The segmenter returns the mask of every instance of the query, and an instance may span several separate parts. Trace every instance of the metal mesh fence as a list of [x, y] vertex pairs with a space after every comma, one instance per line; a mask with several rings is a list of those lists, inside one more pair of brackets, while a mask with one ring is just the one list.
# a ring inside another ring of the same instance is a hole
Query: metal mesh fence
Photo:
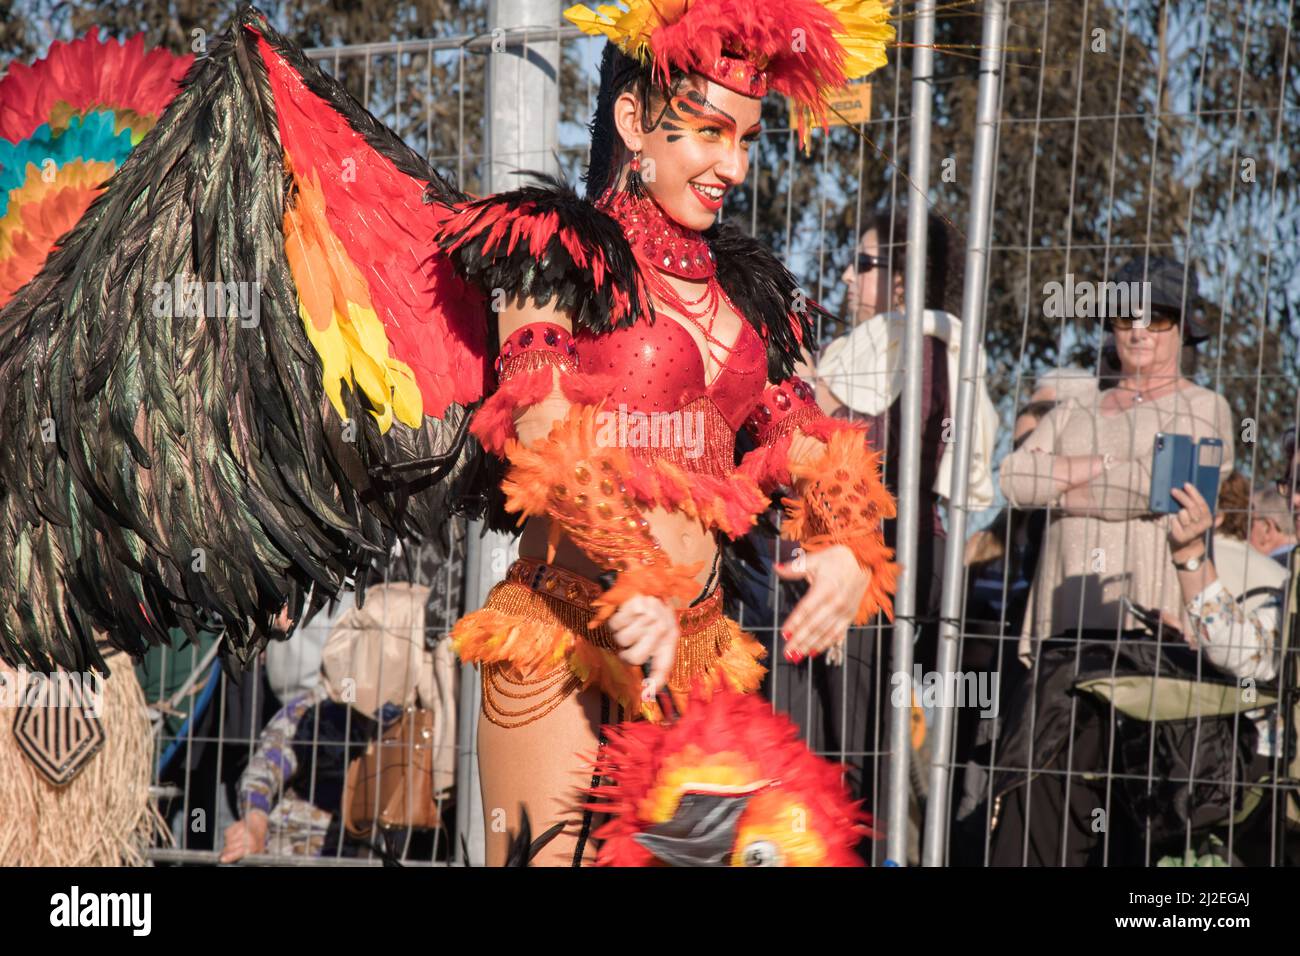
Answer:
[[[1286, 470], [1283, 430], [1297, 421], [1297, 226], [1288, 167], [1295, 140], [1297, 54], [1291, 3], [1024, 2], [939, 5], [933, 67], [920, 71], [901, 51], [872, 79], [870, 116], [813, 137], [811, 153], [799, 154], [781, 103], [768, 100], [746, 187], [735, 190], [725, 214], [769, 243], [838, 319], [819, 330], [820, 353], [805, 368], [828, 411], [870, 420], [893, 488], [906, 470], [899, 443], [910, 430], [918, 447], [914, 603], [906, 618], [914, 665], [900, 668], [889, 621], [854, 629], [841, 651], [794, 666], [782, 656], [781, 626], [799, 591], [776, 582], [769, 565], [794, 553], [767, 538], [753, 538], [768, 572], [730, 600], [729, 613], [768, 646], [766, 697], [796, 722], [813, 750], [846, 765], [851, 788], [903, 845], [902, 860], [879, 839], [861, 846], [875, 864], [926, 860], [950, 864], [1285, 863], [1295, 855], [1295, 642], [1285, 546], [1296, 530], [1294, 498], [1266, 492]], [[452, 804], [479, 798], [458, 780], [437, 794], [440, 828], [373, 827], [371, 837], [350, 838], [312, 814], [314, 777], [285, 764], [287, 749], [310, 754], [311, 766], [352, 757], [380, 735], [332, 725], [311, 682], [325, 633], [347, 615], [347, 607], [326, 611], [240, 679], [222, 672], [205, 645], [159, 654], [141, 674], [173, 674], [159, 712], [157, 789], [176, 844], [154, 850], [155, 860], [212, 862], [247, 795], [247, 766], [275, 769], [271, 803], [311, 847], [244, 858], [249, 863], [450, 862], [460, 851]], [[308, 51], [436, 168], [474, 192], [485, 182], [484, 65], [500, 35]], [[1220, 582], [1174, 568], [1169, 519], [1149, 507], [1157, 435], [1215, 439], [1242, 479], [1211, 466], [1222, 522], [1208, 551]], [[583, 170], [600, 43], [569, 28], [510, 33], [525, 55], [531, 37], [560, 44], [557, 165], [571, 181]], [[463, 607], [464, 528], [417, 561], [404, 579], [430, 587], [425, 633], [431, 657]], [[1160, 305], [1170, 298], [1196, 317], [1199, 346], [1183, 348], [1167, 381], [1140, 372], [1156, 360]], [[929, 152], [931, 219], [919, 248], [904, 228], [917, 197], [906, 169], [921, 136]], [[976, 174], [979, 83], [991, 77], [991, 156], [982, 182]], [[926, 266], [925, 308], [902, 295], [905, 260]], [[934, 120], [919, 131], [913, 122], [917, 84], [929, 84]], [[974, 323], [985, 352], [962, 365], [963, 321]], [[913, 40], [925, 3], [901, 8], [900, 41]], [[1137, 261], [1136, 299], [1120, 303], [1119, 275]], [[907, 753], [890, 753], [890, 720], [904, 721]], [[905, 811], [889, 813], [890, 777], [904, 781]], [[465, 751], [474, 714], [460, 714], [455, 748]], [[908, 323], [925, 334], [906, 365]], [[1162, 273], [1157, 256], [1182, 265]]]

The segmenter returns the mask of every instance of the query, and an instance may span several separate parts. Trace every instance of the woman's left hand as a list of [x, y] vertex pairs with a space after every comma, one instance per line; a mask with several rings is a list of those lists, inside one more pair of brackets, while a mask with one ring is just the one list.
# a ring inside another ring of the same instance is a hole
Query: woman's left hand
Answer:
[[813, 553], [803, 553], [788, 565], [775, 565], [776, 574], [784, 580], [808, 580], [808, 591], [791, 612], [782, 631], [786, 641], [786, 658], [796, 664], [806, 656], [813, 656], [843, 641], [870, 582], [870, 574], [859, 566], [851, 550], [843, 545], [836, 545]]
[[1193, 483], [1185, 483], [1182, 488], [1171, 488], [1171, 496], [1183, 507], [1172, 518], [1167, 535], [1172, 555], [1176, 561], [1201, 553], [1204, 549], [1203, 537], [1214, 525], [1214, 513]]

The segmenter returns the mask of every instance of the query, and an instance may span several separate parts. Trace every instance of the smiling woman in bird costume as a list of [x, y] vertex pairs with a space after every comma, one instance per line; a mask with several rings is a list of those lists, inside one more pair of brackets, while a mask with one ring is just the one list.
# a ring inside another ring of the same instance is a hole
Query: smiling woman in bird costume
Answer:
[[[519, 561], [451, 635], [463, 660], [479, 665], [483, 691], [478, 743], [485, 814], [517, 814], [488, 834], [488, 864], [504, 862], [524, 811], [538, 831], [564, 825], [533, 863], [847, 864], [862, 819], [838, 789], [838, 770], [810, 755], [755, 697], [764, 648], [722, 612], [722, 594], [735, 583], [734, 545], [780, 495], [788, 513], [782, 529], [806, 554], [782, 575], [810, 583], [787, 624], [790, 659], [823, 652], [890, 604], [897, 570], [879, 527], [895, 510], [861, 426], [825, 417], [792, 369], [822, 313], [770, 250], [716, 218], [729, 189], [744, 182], [766, 92], [790, 96], [801, 141], [826, 116], [828, 96], [885, 63], [889, 12], [877, 0], [634, 0], [625, 7], [570, 8], [565, 17], [606, 42], [584, 196], [552, 179], [482, 198], [459, 192], [248, 7], [232, 31], [190, 70], [179, 96], [38, 273], [0, 313], [0, 439], [20, 451], [0, 465], [0, 549], [17, 558], [0, 566], [0, 653], [14, 664], [104, 667], [95, 635], [131, 653], [219, 617], [228, 656], [246, 662], [262, 647], [281, 608], [300, 621], [308, 592], [315, 609], [396, 536], [437, 536], [454, 510], [521, 533]], [[181, 281], [205, 288], [195, 316], [157, 307], [158, 291]], [[255, 288], [259, 322], [210, 289]], [[600, 832], [584, 791], [616, 799]], [[699, 455], [679, 437], [688, 416], [704, 439]], [[642, 430], [677, 427], [678, 440], [646, 441]], [[738, 457], [735, 437], [744, 429], [757, 447]], [[634, 433], [610, 440], [620, 415]], [[34, 438], [52, 419], [57, 442]]]

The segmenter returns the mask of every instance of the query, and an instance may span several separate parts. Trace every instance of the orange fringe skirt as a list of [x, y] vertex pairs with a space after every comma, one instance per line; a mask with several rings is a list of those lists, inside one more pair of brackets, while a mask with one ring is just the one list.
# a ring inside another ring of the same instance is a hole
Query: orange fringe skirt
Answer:
[[[595, 613], [590, 602], [601, 594], [600, 585], [578, 574], [531, 559], [520, 558], [507, 570], [506, 578], [491, 589], [483, 608], [460, 618], [450, 637], [463, 662], [480, 665], [483, 714], [501, 727], [523, 726], [543, 717], [573, 693], [595, 685], [630, 714], [654, 721], [663, 719], [658, 703], [641, 701], [642, 668], [620, 661], [616, 643], [607, 627], [587, 628]], [[679, 613], [681, 637], [667, 686], [679, 711], [684, 710], [692, 688], [698, 685], [707, 694], [722, 684], [741, 693], [756, 690], [766, 670], [758, 661], [767, 654], [763, 645], [722, 612], [722, 590], [717, 589], [704, 601]]]

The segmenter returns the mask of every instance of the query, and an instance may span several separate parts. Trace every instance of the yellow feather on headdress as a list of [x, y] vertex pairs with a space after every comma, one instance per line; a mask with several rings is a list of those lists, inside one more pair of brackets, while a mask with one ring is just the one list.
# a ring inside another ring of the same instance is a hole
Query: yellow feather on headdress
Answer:
[[563, 15], [585, 33], [595, 36], [603, 35], [613, 42], [626, 54], [645, 62], [650, 60], [650, 39], [654, 30], [679, 18], [689, 6], [689, 0], [662, 0], [657, 4], [652, 0], [622, 0], [628, 9], [602, 4], [593, 11], [583, 4], [577, 4], [565, 10]]
[[843, 32], [833, 35], [846, 52], [844, 71], [847, 79], [852, 80], [862, 78], [887, 64], [886, 46], [894, 40], [895, 30], [889, 22], [889, 6], [879, 0], [823, 0], [822, 5], [839, 19]]

